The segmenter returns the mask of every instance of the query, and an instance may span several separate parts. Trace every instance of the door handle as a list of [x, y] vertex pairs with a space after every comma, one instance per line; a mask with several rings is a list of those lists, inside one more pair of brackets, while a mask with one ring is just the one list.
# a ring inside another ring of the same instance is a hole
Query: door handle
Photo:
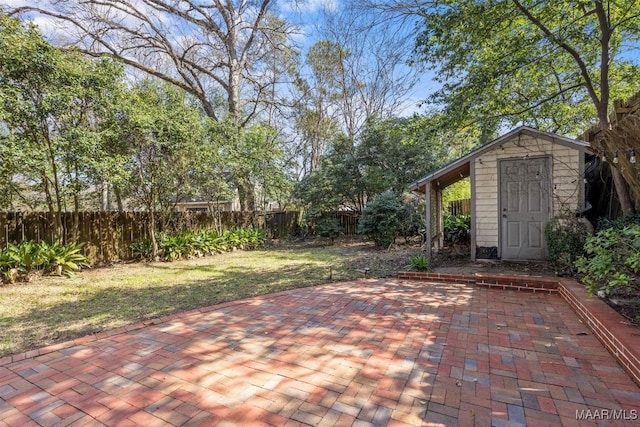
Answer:
[[503, 218], [507, 218], [507, 214], [506, 213], [502, 215]]

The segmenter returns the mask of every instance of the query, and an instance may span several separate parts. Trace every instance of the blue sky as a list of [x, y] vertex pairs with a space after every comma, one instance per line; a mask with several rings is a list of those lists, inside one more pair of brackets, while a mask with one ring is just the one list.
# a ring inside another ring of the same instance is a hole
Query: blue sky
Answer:
[[[320, 38], [318, 28], [322, 23], [325, 13], [339, 12], [344, 6], [348, 0], [289, 0], [275, 2], [277, 13], [281, 14], [287, 21], [296, 25], [299, 31], [293, 38], [294, 42], [302, 49], [303, 53]], [[432, 78], [433, 73], [425, 73], [413, 90], [408, 96], [400, 115], [410, 115], [424, 110], [417, 105], [440, 86]], [[65, 37], [65, 31], [52, 23], [52, 19], [41, 15], [33, 15], [33, 21], [49, 39], [55, 43], [58, 36]], [[1, 0], [3, 5], [8, 7], [31, 6], [38, 6], [50, 4], [52, 0]], [[413, 46], [406, 46], [409, 51]]]
[[[318, 27], [322, 25], [326, 13], [331, 13], [338, 12], [348, 4], [349, 0], [292, 0], [294, 1], [282, 2], [279, 6], [280, 12], [290, 21], [296, 24], [300, 29], [300, 34], [293, 39], [297, 42], [304, 51], [310, 47], [321, 37], [318, 31]], [[411, 92], [407, 96], [405, 104], [398, 114], [402, 116], [409, 116], [415, 113], [425, 112], [425, 108], [418, 105], [423, 101], [432, 93], [438, 90], [441, 85], [434, 80], [434, 71], [425, 70], [422, 74], [420, 79]], [[405, 47], [408, 50], [412, 49], [412, 45]]]

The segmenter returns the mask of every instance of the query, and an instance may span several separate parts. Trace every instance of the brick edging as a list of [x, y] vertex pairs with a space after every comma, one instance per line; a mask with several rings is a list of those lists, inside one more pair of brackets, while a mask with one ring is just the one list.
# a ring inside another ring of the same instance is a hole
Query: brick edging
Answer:
[[621, 315], [599, 298], [588, 295], [584, 287], [573, 280], [567, 279], [561, 279], [559, 288], [560, 294], [587, 326], [631, 377], [634, 382], [640, 386], [640, 329], [633, 325]]
[[400, 279], [436, 281], [448, 283], [456, 283], [508, 290], [514, 290], [536, 292], [558, 293], [618, 362], [636, 384], [640, 387], [640, 329], [633, 325], [621, 315], [599, 298], [589, 296], [584, 287], [572, 279], [535, 276], [521, 276], [498, 274], [476, 273], [472, 275], [422, 272], [401, 272], [396, 276]]

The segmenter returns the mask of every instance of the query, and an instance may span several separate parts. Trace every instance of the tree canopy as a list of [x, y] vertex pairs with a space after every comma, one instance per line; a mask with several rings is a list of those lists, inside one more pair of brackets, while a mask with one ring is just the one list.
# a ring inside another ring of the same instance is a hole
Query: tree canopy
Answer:
[[542, 2], [525, 0], [495, 1], [484, 0], [473, 2], [441, 1], [424, 3], [420, 11], [422, 28], [416, 40], [418, 59], [427, 62], [437, 70], [438, 80], [443, 83], [443, 89], [433, 94], [429, 101], [444, 106], [449, 116], [462, 120], [487, 120], [498, 119], [512, 124], [524, 122], [543, 129], [568, 134], [579, 134], [599, 116], [601, 110], [607, 114], [613, 99], [625, 99], [640, 88], [637, 81], [638, 63], [629, 54], [638, 47], [640, 6], [635, 0], [610, 2], [594, 1], [564, 2]]
[[[532, 0], [493, 1], [484, 0], [471, 2], [446, 1], [424, 2], [415, 11], [421, 18], [422, 29], [416, 40], [416, 52], [420, 60], [427, 62], [436, 69], [444, 88], [430, 96], [430, 102], [444, 107], [445, 116], [462, 123], [474, 120], [511, 124], [526, 123], [549, 131], [579, 135], [597, 120], [602, 131], [610, 128], [609, 114], [614, 100], [628, 98], [640, 89], [637, 53], [640, 40], [640, 3], [634, 0], [614, 1], [541, 2]], [[615, 167], [612, 171], [619, 199], [626, 215], [634, 212], [627, 186], [619, 170]], [[596, 146], [594, 150], [602, 152], [603, 148]]]
[[111, 60], [91, 61], [75, 50], [61, 51], [45, 41], [34, 26], [22, 24], [5, 16], [0, 16], [0, 121], [4, 125], [0, 135], [0, 153], [4, 192], [20, 200], [23, 205], [34, 208], [44, 204], [50, 212], [56, 213], [56, 229], [61, 233], [60, 211], [79, 210], [81, 193], [96, 179], [102, 152], [102, 133], [107, 131], [103, 125], [119, 88], [123, 68]]

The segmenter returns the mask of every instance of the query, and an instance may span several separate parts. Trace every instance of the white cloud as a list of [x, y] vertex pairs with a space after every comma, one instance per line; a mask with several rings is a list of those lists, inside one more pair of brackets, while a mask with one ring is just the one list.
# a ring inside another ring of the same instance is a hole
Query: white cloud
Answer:
[[32, 0], [31, 1], [27, 0], [3, 0], [1, 6], [1, 7], [9, 9], [11, 9], [24, 6], [34, 6], [34, 1]]

